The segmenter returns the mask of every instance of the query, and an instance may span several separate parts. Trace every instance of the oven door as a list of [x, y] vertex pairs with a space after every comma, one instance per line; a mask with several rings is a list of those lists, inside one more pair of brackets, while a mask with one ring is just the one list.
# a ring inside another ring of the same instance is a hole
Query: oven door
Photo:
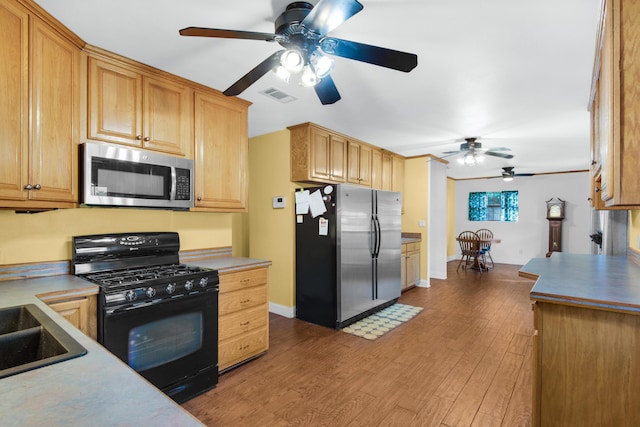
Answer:
[[209, 376], [215, 374], [207, 388], [217, 385], [218, 333], [217, 316], [218, 294], [216, 290], [190, 295], [152, 302], [105, 312], [102, 324], [102, 344], [109, 350], [152, 383], [166, 392], [177, 384], [206, 371]]

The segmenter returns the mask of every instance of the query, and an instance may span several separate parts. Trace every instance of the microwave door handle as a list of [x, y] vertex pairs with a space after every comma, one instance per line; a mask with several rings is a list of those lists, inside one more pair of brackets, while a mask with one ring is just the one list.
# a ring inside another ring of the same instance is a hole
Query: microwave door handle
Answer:
[[177, 182], [177, 177], [176, 168], [172, 166], [171, 169], [171, 185], [170, 196], [170, 200], [176, 200], [176, 194], [177, 190], [176, 186]]

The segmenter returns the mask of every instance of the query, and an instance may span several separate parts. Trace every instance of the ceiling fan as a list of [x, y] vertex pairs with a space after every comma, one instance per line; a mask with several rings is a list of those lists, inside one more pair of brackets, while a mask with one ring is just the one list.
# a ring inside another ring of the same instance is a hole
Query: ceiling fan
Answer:
[[478, 137], [467, 137], [469, 138], [464, 138], [465, 142], [461, 144], [459, 150], [443, 152], [446, 155], [451, 155], [464, 154], [459, 160], [460, 163], [475, 164], [482, 160], [482, 156], [487, 155], [507, 159], [511, 159], [515, 156], [512, 154], [504, 153], [501, 151], [510, 151], [510, 149], [506, 147], [482, 148], [482, 144], [477, 141]]
[[514, 167], [513, 166], [509, 166], [507, 167], [502, 167], [503, 170], [501, 176], [504, 181], [512, 181], [515, 176], [533, 176], [536, 174], [532, 173], [520, 173], [516, 174], [514, 171]]
[[179, 31], [180, 35], [223, 38], [261, 40], [269, 42], [277, 42], [284, 48], [276, 52], [263, 61], [223, 92], [227, 96], [237, 96], [271, 70], [286, 81], [296, 80], [303, 86], [313, 86], [322, 104], [332, 104], [342, 99], [330, 74], [334, 62], [327, 54], [368, 63], [404, 72], [408, 72], [417, 66], [417, 55], [327, 36], [327, 34], [363, 9], [363, 5], [355, 0], [320, 0], [315, 7], [307, 2], [294, 2], [289, 4], [286, 9], [275, 21], [275, 33], [267, 33], [194, 27], [188, 27]]

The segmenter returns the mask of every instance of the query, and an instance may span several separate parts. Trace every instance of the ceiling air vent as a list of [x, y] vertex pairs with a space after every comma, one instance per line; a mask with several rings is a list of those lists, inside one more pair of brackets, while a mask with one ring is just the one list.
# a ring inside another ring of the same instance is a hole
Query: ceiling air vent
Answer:
[[280, 90], [275, 88], [270, 88], [259, 92], [281, 103], [287, 103], [298, 99]]

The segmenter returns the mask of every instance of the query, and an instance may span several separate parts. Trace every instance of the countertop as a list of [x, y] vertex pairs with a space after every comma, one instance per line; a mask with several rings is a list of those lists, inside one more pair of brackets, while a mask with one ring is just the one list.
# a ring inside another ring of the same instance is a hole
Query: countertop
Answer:
[[420, 242], [422, 239], [422, 235], [419, 233], [401, 233], [401, 244], [407, 244], [411, 243]]
[[[16, 375], [0, 379], [0, 413], [2, 426], [70, 426], [89, 425], [93, 427], [106, 426], [137, 426], [141, 425], [166, 426], [202, 426], [198, 420], [104, 348], [78, 330], [36, 296], [42, 294], [54, 292], [84, 293], [97, 292], [97, 286], [73, 275], [58, 275], [54, 276], [0, 282], [0, 308], [34, 303], [83, 346], [88, 350], [86, 355]], [[254, 266], [271, 265], [268, 261], [245, 258], [224, 257], [225, 258], [188, 262], [189, 264], [218, 269], [222, 272], [229, 272]]]
[[530, 294], [532, 300], [563, 303], [607, 310], [640, 313], [640, 266], [623, 256], [583, 255], [556, 252], [549, 258], [536, 258], [531, 260], [520, 269], [520, 276], [528, 277], [536, 280]]

